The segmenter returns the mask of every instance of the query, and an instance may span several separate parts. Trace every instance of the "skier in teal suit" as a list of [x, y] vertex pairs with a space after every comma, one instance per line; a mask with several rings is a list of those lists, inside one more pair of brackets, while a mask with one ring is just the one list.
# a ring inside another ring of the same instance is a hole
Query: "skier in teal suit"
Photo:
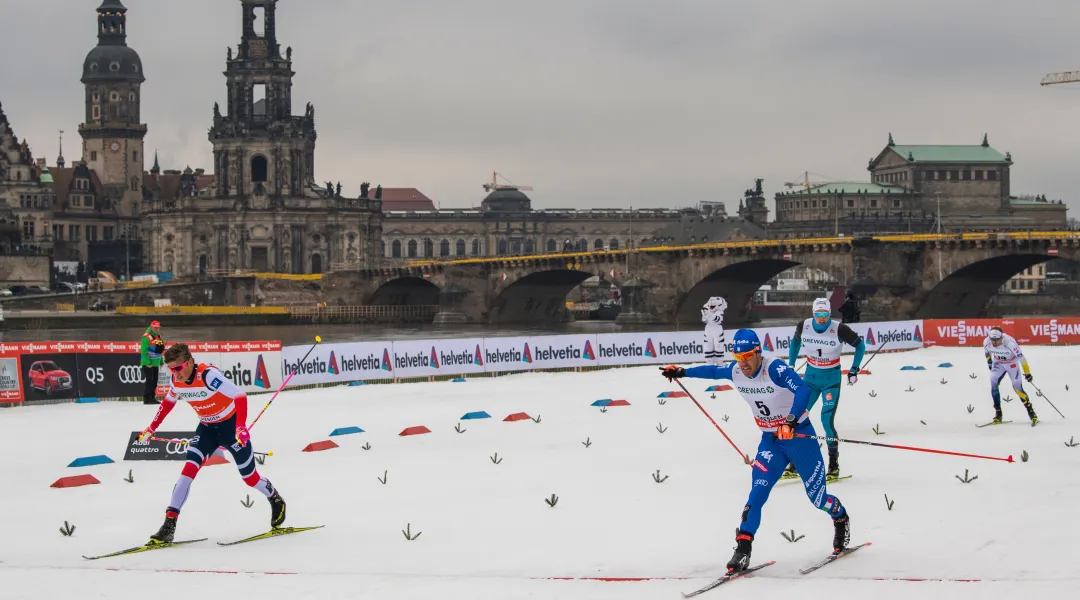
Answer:
[[[804, 320], [797, 326], [789, 351], [789, 365], [794, 369], [802, 346], [807, 348], [807, 367], [803, 378], [811, 390], [808, 410], [813, 407], [819, 397], [823, 397], [821, 418], [826, 437], [834, 439], [838, 437], [835, 427], [835, 416], [839, 400], [842, 374], [840, 360], [843, 345], [847, 344], [855, 349], [854, 359], [847, 378], [849, 386], [856, 382], [866, 347], [860, 336], [844, 323], [834, 322], [831, 317], [831, 305], [827, 298], [817, 298], [813, 304], [813, 318]], [[839, 477], [839, 445], [837, 441], [827, 441], [829, 464], [827, 474], [827, 480], [834, 480]], [[789, 464], [784, 474], [783, 479], [798, 478], [794, 467]]]

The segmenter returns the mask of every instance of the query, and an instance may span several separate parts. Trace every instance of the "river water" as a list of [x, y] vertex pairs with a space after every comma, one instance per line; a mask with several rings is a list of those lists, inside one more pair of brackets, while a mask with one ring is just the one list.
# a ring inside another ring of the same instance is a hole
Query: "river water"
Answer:
[[[328, 324], [314, 325], [162, 328], [161, 334], [168, 340], [212, 341], [279, 340], [285, 345], [297, 345], [312, 342], [317, 334], [325, 342], [342, 342], [479, 337], [505, 337], [535, 335], [603, 333], [642, 331], [698, 330], [698, 327], [659, 325], [624, 327], [609, 321], [580, 321], [564, 324], [552, 324], [533, 326], [461, 325], [445, 326], [425, 325], [407, 326]], [[134, 341], [139, 339], [145, 328], [126, 328], [105, 327], [97, 329], [56, 329], [10, 330], [0, 332], [0, 342], [89, 341]], [[756, 327], [795, 325], [795, 320], [770, 320], [753, 324]]]

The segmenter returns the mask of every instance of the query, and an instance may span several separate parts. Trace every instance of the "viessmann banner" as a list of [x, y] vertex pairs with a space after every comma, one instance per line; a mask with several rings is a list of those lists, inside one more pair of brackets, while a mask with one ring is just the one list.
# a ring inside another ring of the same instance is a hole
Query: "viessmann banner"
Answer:
[[1080, 317], [1041, 317], [1043, 318], [993, 319], [925, 320], [926, 346], [982, 346], [991, 328], [999, 325], [1005, 333], [1013, 337], [1021, 344], [1039, 345], [1080, 344]]
[[[139, 342], [66, 342], [0, 344], [0, 403], [29, 402], [83, 398], [141, 397], [146, 383], [140, 366]], [[219, 343], [189, 343], [196, 361], [212, 363], [222, 369], [226, 376], [239, 384], [248, 392], [271, 391], [280, 386], [282, 380], [280, 368], [281, 345], [279, 341], [252, 341]], [[169, 370], [159, 369], [158, 393], [163, 394], [168, 387]]]

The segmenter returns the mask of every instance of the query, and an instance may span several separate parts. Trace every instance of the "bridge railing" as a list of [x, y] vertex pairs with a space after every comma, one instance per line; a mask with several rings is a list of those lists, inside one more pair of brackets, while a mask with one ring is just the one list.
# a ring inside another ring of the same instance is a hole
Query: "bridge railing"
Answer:
[[764, 240], [752, 240], [732, 242], [715, 242], [681, 245], [662, 245], [639, 247], [628, 249], [580, 251], [534, 254], [508, 255], [459, 259], [446, 259], [430, 258], [409, 260], [406, 264], [411, 267], [421, 267], [439, 264], [472, 264], [495, 263], [519, 260], [569, 260], [588, 257], [615, 257], [629, 254], [720, 249], [770, 248], [798, 245], [842, 244], [850, 244], [852, 238], [840, 237], [829, 237], [827, 238], [799, 238]]
[[595, 257], [614, 257], [636, 254], [722, 249], [768, 248], [815, 245], [849, 244], [856, 238], [868, 238], [884, 243], [954, 241], [1008, 240], [1080, 240], [1080, 231], [1022, 232], [1008, 232], [949, 233], [937, 234], [890, 234], [844, 237], [798, 238], [720, 242], [679, 245], [662, 245], [613, 250], [575, 251], [571, 252], [463, 258], [429, 258], [408, 260], [405, 264], [410, 267], [423, 267], [454, 264], [459, 265], [493, 263], [526, 260], [565, 260], [575, 263], [578, 258]]

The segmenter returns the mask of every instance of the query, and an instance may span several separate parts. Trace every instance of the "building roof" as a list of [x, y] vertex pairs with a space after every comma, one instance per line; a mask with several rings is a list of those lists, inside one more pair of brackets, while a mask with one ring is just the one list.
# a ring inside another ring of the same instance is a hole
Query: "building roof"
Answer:
[[[162, 199], [178, 199], [180, 195], [180, 189], [183, 175], [175, 171], [168, 171], [164, 173], [154, 173], [150, 172], [144, 173], [143, 186], [150, 195]], [[212, 186], [215, 178], [213, 174], [195, 172], [196, 190], [202, 190]]]
[[[388, 188], [384, 187], [382, 190], [382, 205], [383, 211], [398, 210], [436, 210], [434, 202], [416, 188]], [[374, 190], [369, 192], [369, 197], [374, 197]]]
[[987, 145], [894, 145], [889, 148], [910, 162], [923, 163], [1005, 163], [1012, 161], [997, 150]]
[[[52, 175], [56, 206], [62, 209], [66, 207], [73, 184], [78, 166], [71, 167], [51, 167], [48, 172]], [[86, 169], [90, 182], [91, 190], [78, 190], [77, 193], [85, 195], [92, 195], [100, 197], [104, 190], [96, 172], [91, 169]]]
[[899, 185], [884, 185], [866, 182], [831, 182], [812, 186], [808, 188], [776, 193], [777, 197], [834, 195], [842, 193], [844, 194], [859, 195], [865, 194], [870, 195], [898, 194], [911, 193], [909, 189]]

